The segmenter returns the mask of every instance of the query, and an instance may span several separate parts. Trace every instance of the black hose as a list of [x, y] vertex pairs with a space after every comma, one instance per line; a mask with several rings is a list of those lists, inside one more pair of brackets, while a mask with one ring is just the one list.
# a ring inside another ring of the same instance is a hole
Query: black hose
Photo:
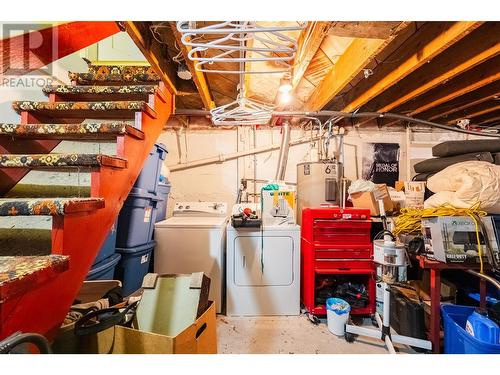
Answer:
[[288, 117], [307, 116], [313, 116], [320, 117], [320, 116], [332, 118], [332, 117], [353, 118], [371, 117], [380, 118], [386, 118], [404, 121], [428, 126], [459, 133], [483, 136], [489, 137], [500, 138], [500, 134], [495, 134], [472, 131], [450, 126], [440, 124], [403, 115], [391, 113], [369, 112], [352, 112], [354, 113], [347, 112], [323, 110], [324, 111], [310, 112], [293, 111], [287, 112], [273, 112], [274, 116]]
[[9, 353], [16, 347], [22, 344], [26, 343], [30, 343], [35, 345], [38, 349], [41, 354], [52, 354], [52, 350], [48, 341], [45, 337], [39, 334], [35, 333], [23, 333], [17, 332], [0, 342], [0, 354], [4, 354]]

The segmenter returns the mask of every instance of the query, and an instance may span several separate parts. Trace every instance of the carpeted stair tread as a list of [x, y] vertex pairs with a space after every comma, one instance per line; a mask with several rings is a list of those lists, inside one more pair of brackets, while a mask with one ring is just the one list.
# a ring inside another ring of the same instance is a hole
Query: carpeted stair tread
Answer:
[[32, 215], [58, 216], [78, 212], [83, 212], [90, 211], [104, 207], [104, 200], [101, 198], [0, 198], [0, 216], [34, 216]]
[[0, 256], [0, 303], [4, 302], [9, 299], [33, 289], [38, 286], [55, 278], [59, 274], [65, 271], [69, 268], [69, 257], [61, 255], [48, 255], [44, 256]]
[[42, 91], [46, 94], [56, 93], [57, 94], [131, 94], [135, 93], [140, 94], [154, 94], [159, 87], [155, 85], [122, 85], [118, 86], [114, 85], [108, 86], [68, 85], [51, 85], [43, 87]]
[[154, 85], [141, 85], [106, 85], [102, 86], [94, 85], [55, 85], [45, 86], [42, 90], [47, 95], [53, 94], [57, 96], [58, 99], [77, 100], [108, 100], [108, 98], [114, 98], [111, 100], [147, 100], [149, 95], [152, 95], [158, 92], [158, 86]]
[[71, 81], [81, 85], [113, 83], [117, 82], [136, 83], [148, 83], [161, 81], [159, 77], [151, 66], [121, 66], [93, 65], [89, 65], [88, 71], [84, 73], [71, 72], [67, 73]]
[[0, 154], [0, 168], [46, 168], [69, 167], [93, 167], [106, 166], [118, 168], [126, 168], [128, 162], [124, 159], [100, 154], [55, 153], [51, 153], [49, 154]]
[[75, 118], [96, 118], [133, 119], [136, 112], [143, 111], [148, 113], [155, 117], [154, 111], [149, 106], [147, 102], [143, 101], [75, 101], [56, 102], [36, 101], [15, 101], [12, 105], [15, 110], [19, 113], [25, 111], [48, 117]]
[[35, 101], [14, 101], [12, 105], [14, 110], [18, 112], [25, 111], [50, 110], [62, 111], [83, 110], [101, 111], [114, 110], [133, 110], [138, 111], [143, 110], [147, 107], [147, 103], [143, 101], [96, 101], [92, 102], [78, 101], [54, 102]]
[[129, 134], [139, 139], [144, 139], [144, 133], [128, 124], [123, 122], [99, 122], [101, 123], [51, 124], [22, 124], [0, 123], [0, 136], [19, 137], [41, 139], [53, 138], [54, 139], [78, 139], [82, 138], [103, 139], [107, 139], [114, 138], [119, 135]]

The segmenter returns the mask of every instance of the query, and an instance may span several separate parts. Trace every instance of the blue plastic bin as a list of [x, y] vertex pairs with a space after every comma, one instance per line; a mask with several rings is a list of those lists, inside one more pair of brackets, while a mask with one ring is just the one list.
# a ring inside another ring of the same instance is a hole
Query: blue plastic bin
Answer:
[[117, 232], [117, 220], [112, 226], [108, 235], [105, 241], [95, 259], [93, 265], [94, 265], [111, 256], [116, 253], [115, 252]]
[[476, 307], [455, 305], [441, 305], [441, 311], [443, 320], [444, 332], [444, 354], [500, 354], [500, 344], [492, 344], [484, 342], [470, 335], [465, 329], [466, 323], [468, 318], [474, 311]]
[[129, 295], [137, 290], [141, 287], [144, 276], [148, 273], [149, 265], [156, 242], [155, 241], [151, 241], [140, 246], [128, 248], [116, 248], [117, 253], [121, 254], [121, 260], [116, 268], [115, 277], [122, 281], [123, 292], [125, 296]]
[[133, 188], [126, 200], [120, 212], [118, 220], [116, 245], [117, 247], [128, 248], [142, 245], [152, 240], [154, 225], [156, 217], [156, 209], [159, 198], [152, 194], [140, 189]]
[[157, 222], [162, 221], [166, 219], [167, 207], [169, 194], [171, 187], [171, 185], [169, 181], [165, 182], [167, 183], [159, 183], [158, 188], [157, 197], [162, 200], [158, 200], [157, 209], [157, 213], [155, 222]]
[[164, 144], [159, 143], [154, 145], [134, 185], [135, 188], [141, 189], [145, 190], [150, 193], [156, 194], [161, 170], [162, 163], [165, 159], [168, 152]]
[[114, 254], [109, 257], [93, 265], [91, 269], [87, 275], [86, 280], [113, 280], [116, 266], [120, 260], [121, 256], [120, 254]]

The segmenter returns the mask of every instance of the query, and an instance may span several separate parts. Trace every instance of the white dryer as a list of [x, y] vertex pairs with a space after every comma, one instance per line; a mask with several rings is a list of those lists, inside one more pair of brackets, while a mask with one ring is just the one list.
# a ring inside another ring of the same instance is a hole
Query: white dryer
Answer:
[[155, 224], [154, 236], [156, 243], [154, 254], [154, 272], [161, 274], [177, 274], [199, 272], [204, 272], [211, 280], [209, 299], [216, 302], [216, 309], [218, 313], [222, 312], [224, 289], [225, 247], [226, 243], [225, 236], [228, 217], [227, 204], [220, 202], [180, 202], [175, 204], [172, 217]]
[[[228, 223], [227, 234], [227, 277], [226, 314], [232, 316], [285, 315], [300, 315], [300, 226], [287, 224], [270, 227], [258, 228], [235, 228]], [[243, 204], [234, 207], [232, 213], [241, 211], [243, 206], [247, 206], [253, 210], [258, 211], [257, 204]]]

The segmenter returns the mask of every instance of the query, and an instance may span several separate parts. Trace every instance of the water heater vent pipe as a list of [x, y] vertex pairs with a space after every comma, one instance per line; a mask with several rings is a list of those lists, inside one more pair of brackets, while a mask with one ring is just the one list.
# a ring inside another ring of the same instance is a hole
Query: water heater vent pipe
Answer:
[[275, 180], [279, 181], [283, 181], [285, 179], [285, 175], [288, 157], [289, 151], [290, 140], [291, 130], [290, 124], [288, 120], [284, 120], [282, 126], [282, 135], [279, 155], [277, 169], [275, 177]]

